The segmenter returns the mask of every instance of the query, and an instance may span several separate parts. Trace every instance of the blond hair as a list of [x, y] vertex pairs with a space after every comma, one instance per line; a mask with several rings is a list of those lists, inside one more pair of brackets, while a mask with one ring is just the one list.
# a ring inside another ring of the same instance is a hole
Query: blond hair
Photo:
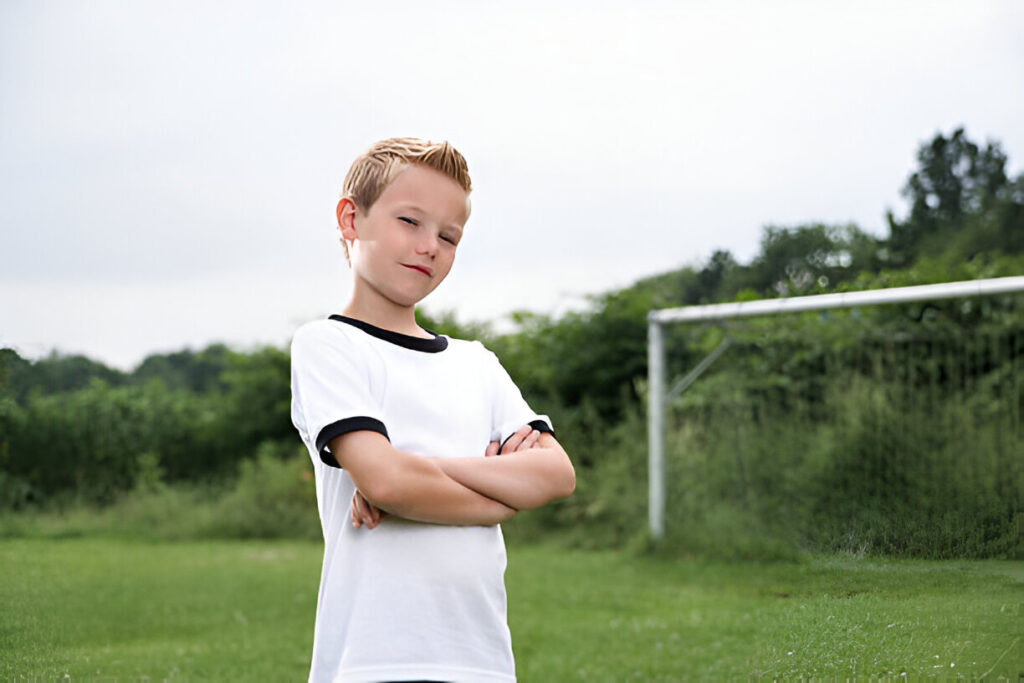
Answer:
[[[341, 198], [350, 198], [360, 211], [368, 212], [389, 184], [409, 165], [420, 165], [437, 170], [452, 179], [468, 194], [472, 188], [465, 157], [446, 141], [438, 143], [411, 137], [396, 137], [376, 142], [353, 162], [345, 178]], [[349, 256], [347, 242], [342, 240], [347, 260]]]

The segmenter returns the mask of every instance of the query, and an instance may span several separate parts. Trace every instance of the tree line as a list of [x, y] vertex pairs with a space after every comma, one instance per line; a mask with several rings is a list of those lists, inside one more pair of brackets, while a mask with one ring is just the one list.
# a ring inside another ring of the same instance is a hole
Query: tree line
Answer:
[[[497, 353], [528, 399], [554, 416], [581, 472], [577, 496], [536, 518], [538, 526], [561, 528], [620, 525], [612, 516], [633, 514], [606, 501], [622, 492], [619, 477], [644, 480], [637, 454], [643, 447], [641, 423], [646, 379], [646, 314], [656, 308], [1024, 274], [1024, 174], [1010, 176], [1006, 156], [998, 142], [973, 143], [962, 128], [938, 134], [918, 147], [916, 167], [901, 188], [909, 209], [902, 218], [887, 214], [888, 236], [872, 236], [853, 224], [764, 226], [757, 256], [742, 264], [727, 250], [716, 251], [703, 263], [646, 278], [626, 288], [591, 296], [588, 309], [555, 317], [523, 311], [515, 314], [516, 331], [497, 335], [486, 323], [463, 323], [450, 314], [419, 314], [421, 325], [442, 333], [481, 339]], [[0, 349], [0, 508], [25, 508], [68, 499], [107, 504], [146, 476], [165, 482], [229, 481], [260, 448], [293, 457], [299, 445], [290, 422], [289, 361], [286, 350], [268, 347], [245, 353], [214, 344], [202, 350], [151, 355], [131, 372], [122, 372], [85, 357], [55, 354], [32, 362], [11, 349]], [[1020, 309], [999, 300], [970, 308], [952, 302], [883, 308], [867, 312], [876, 328], [908, 334], [940, 324], [946, 336], [967, 335], [983, 326], [1010, 332], [999, 337], [1004, 348], [991, 364], [971, 366], [978, 379], [1010, 366], [1023, 351], [1012, 331], [1024, 328]], [[786, 334], [786, 325], [798, 327], [821, 349], [847, 344], [838, 333], [777, 320], [758, 323], [747, 333], [743, 369], [724, 383], [745, 386], [744, 402], [778, 382], [806, 386], [806, 392], [822, 392], [824, 355], [801, 345], [795, 359], [758, 341], [765, 333]], [[670, 332], [670, 372], [679, 373], [693, 366], [717, 338], [715, 329]], [[771, 367], [756, 382], [749, 366]], [[710, 382], [703, 395], [709, 401], [714, 385]], [[771, 365], [773, 355], [784, 359], [784, 365]]]

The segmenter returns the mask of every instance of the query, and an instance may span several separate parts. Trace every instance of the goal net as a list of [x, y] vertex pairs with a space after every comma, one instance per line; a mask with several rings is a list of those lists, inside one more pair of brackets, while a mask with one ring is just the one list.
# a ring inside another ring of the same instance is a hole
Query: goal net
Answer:
[[958, 283], [660, 310], [649, 314], [649, 522], [653, 538], [696, 550], [763, 557], [800, 550], [871, 552], [924, 557], [1012, 557], [1021, 555], [1021, 498], [1024, 476], [1024, 276]]

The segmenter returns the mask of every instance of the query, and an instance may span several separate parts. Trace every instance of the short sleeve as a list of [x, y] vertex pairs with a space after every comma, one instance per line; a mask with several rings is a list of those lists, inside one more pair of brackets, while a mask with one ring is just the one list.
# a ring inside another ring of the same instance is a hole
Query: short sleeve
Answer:
[[315, 450], [324, 463], [333, 467], [340, 467], [328, 446], [331, 440], [348, 432], [365, 430], [374, 431], [388, 437], [378, 400], [374, 398], [373, 386], [382, 380], [364, 346], [355, 343], [339, 329], [309, 326], [300, 329], [292, 340], [291, 353], [292, 420], [308, 447]]
[[495, 355], [487, 350], [491, 371], [491, 383], [493, 395], [492, 408], [492, 431], [491, 440], [499, 441], [502, 445], [521, 427], [528, 424], [538, 431], [545, 433], [554, 433], [550, 418], [534, 412], [523, 398], [520, 391]]

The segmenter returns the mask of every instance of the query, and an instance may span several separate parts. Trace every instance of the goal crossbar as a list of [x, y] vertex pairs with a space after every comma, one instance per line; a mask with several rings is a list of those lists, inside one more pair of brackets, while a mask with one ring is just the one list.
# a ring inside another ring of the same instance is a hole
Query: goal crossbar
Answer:
[[660, 323], [691, 322], [842, 308], [990, 295], [1016, 292], [1024, 290], [1024, 276], [990, 279], [839, 293], [770, 299], [730, 303], [691, 306], [651, 311], [647, 320]]
[[1024, 291], [1024, 276], [1008, 277], [862, 291], [692, 306], [656, 310], [648, 312], [648, 434], [649, 526], [653, 539], [660, 540], [664, 534], [665, 487], [664, 418], [668, 398], [665, 388], [665, 353], [662, 326], [672, 323], [686, 323], [822, 310], [994, 295]]

